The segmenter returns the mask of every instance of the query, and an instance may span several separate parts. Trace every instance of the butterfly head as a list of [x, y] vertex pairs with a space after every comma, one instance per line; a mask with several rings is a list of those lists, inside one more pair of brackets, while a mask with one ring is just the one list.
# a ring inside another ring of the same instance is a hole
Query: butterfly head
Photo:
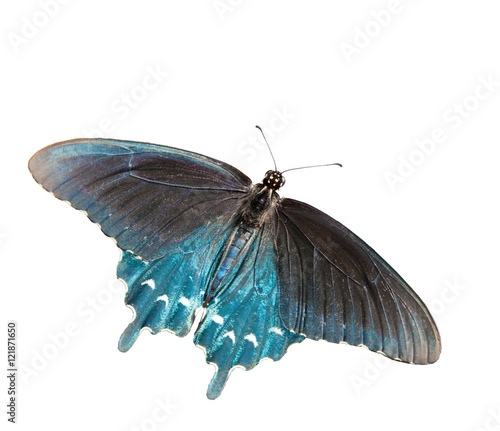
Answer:
[[268, 172], [267, 170], [265, 177], [263, 181], [263, 184], [273, 190], [277, 190], [281, 188], [285, 183], [285, 179], [282, 174], [281, 172], [274, 170], [269, 170]]

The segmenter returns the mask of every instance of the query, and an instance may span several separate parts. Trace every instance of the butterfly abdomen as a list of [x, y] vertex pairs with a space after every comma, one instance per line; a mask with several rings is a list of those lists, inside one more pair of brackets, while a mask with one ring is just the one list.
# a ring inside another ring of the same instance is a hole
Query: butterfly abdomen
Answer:
[[236, 228], [235, 234], [231, 236], [225, 249], [220, 263], [215, 273], [214, 277], [204, 301], [204, 307], [214, 298], [218, 292], [218, 289], [222, 281], [232, 270], [243, 253], [246, 253], [247, 247], [245, 247], [252, 238], [255, 228], [251, 227], [243, 222]]
[[256, 184], [246, 200], [241, 206], [239, 216], [239, 223], [225, 248], [219, 265], [205, 297], [204, 306], [207, 306], [210, 301], [218, 294], [219, 286], [224, 279], [232, 272], [238, 262], [240, 262], [248, 250], [249, 243], [253, 241], [256, 232], [258, 232], [263, 224], [272, 214], [277, 201], [279, 200], [279, 195], [271, 188], [263, 184]]

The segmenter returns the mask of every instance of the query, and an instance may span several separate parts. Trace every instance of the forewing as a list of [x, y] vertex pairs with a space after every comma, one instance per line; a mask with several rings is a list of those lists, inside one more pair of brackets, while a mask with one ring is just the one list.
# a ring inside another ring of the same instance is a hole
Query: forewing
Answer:
[[251, 185], [250, 179], [234, 167], [202, 155], [174, 148], [151, 144], [104, 139], [77, 139], [48, 146], [35, 154], [29, 162], [29, 169], [37, 182], [59, 199], [70, 202], [73, 207], [85, 211], [90, 219], [99, 225], [105, 234], [114, 238], [121, 249], [130, 251], [148, 261], [159, 259], [204, 227], [213, 223], [226, 225], [234, 216], [240, 201], [247, 193]]
[[282, 199], [277, 206], [278, 220], [277, 243], [280, 284], [280, 316], [285, 327], [292, 331], [316, 340], [322, 339], [337, 343], [343, 342], [353, 345], [363, 345], [374, 351], [381, 352], [391, 358], [411, 363], [424, 364], [435, 362], [440, 355], [441, 345], [437, 327], [428, 309], [412, 289], [372, 248], [341, 224], [312, 206], [290, 199]]

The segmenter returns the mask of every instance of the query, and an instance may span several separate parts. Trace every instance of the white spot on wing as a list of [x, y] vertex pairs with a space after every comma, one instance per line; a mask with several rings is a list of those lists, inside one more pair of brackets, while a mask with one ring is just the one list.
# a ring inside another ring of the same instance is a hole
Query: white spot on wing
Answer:
[[232, 341], [234, 344], [235, 340], [235, 336], [234, 331], [231, 331], [227, 333], [224, 335], [224, 339], [225, 337], [229, 337]]
[[186, 306], [186, 307], [190, 305], [190, 302], [188, 298], [184, 297], [182, 297], [179, 301], [182, 305]]
[[155, 285], [155, 281], [152, 279], [148, 279], [150, 280], [147, 280], [141, 283], [141, 285], [147, 285], [153, 289], [154, 290], [156, 286]]
[[283, 335], [283, 333], [281, 329], [277, 327], [274, 327], [270, 329], [269, 332], [273, 332], [279, 335]]
[[220, 316], [218, 315], [214, 315], [212, 319], [215, 323], [219, 324], [223, 324], [224, 323], [224, 319]]
[[254, 334], [253, 333], [248, 335], [247, 335], [243, 338], [253, 343], [254, 347], [257, 347], [258, 345], [257, 339], [256, 338]]
[[158, 301], [163, 300], [167, 306], [169, 301], [169, 300], [167, 295], [166, 294], [162, 295], [155, 300]]

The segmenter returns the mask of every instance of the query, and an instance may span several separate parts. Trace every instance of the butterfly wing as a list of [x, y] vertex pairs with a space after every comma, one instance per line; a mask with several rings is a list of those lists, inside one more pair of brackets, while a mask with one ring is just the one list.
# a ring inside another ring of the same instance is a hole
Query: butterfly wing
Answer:
[[251, 185], [251, 180], [238, 170], [226, 164], [199, 154], [159, 145], [104, 139], [78, 139], [52, 145], [41, 150], [30, 159], [29, 168], [37, 182], [58, 198], [69, 202], [75, 208], [85, 211], [90, 219], [99, 225], [104, 233], [113, 238], [124, 252], [118, 267], [118, 274], [128, 285], [126, 303], [135, 309], [134, 319], [121, 337], [119, 345], [120, 350], [125, 351], [131, 347], [141, 329], [147, 328], [154, 333], [167, 329], [180, 336], [185, 335], [190, 329], [196, 308], [201, 305], [205, 285], [211, 276], [221, 249], [237, 221], [236, 211]]
[[424, 364], [435, 362], [440, 355], [441, 345], [437, 327], [430, 313], [422, 301], [410, 287], [372, 248], [341, 224], [312, 206], [290, 199], [282, 199], [277, 208], [279, 222], [277, 236], [280, 285], [280, 317], [285, 327], [294, 332], [316, 340], [323, 339], [331, 342], [365, 346], [371, 350], [382, 353], [391, 358], [411, 363]]
[[278, 303], [278, 277], [275, 239], [275, 220], [271, 220], [257, 229], [238, 258], [238, 262], [229, 275], [218, 288], [220, 292], [215, 301], [210, 303], [195, 335], [194, 342], [205, 350], [207, 362], [216, 365], [216, 371], [207, 391], [208, 398], [214, 399], [219, 396], [232, 370], [237, 367], [248, 370], [253, 368], [262, 360], [267, 358], [276, 361], [282, 358], [290, 345], [300, 342], [305, 338], [286, 329], [279, 318]]
[[29, 162], [29, 169], [37, 182], [59, 199], [70, 202], [74, 208], [85, 211], [90, 219], [99, 225], [105, 234], [115, 239], [121, 249], [130, 251], [148, 261], [159, 259], [208, 224], [218, 222], [223, 224], [233, 217], [241, 199], [246, 195], [251, 185], [251, 180], [234, 167], [199, 154], [159, 145], [104, 139], [77, 139], [48, 146], [35, 154]]
[[118, 347], [123, 352], [130, 350], [143, 328], [155, 334], [165, 329], [181, 337], [188, 334], [192, 326], [196, 310], [202, 305], [206, 287], [212, 278], [216, 264], [222, 252], [224, 244], [232, 229], [231, 222], [227, 225], [219, 225], [215, 223], [191, 237], [188, 241], [171, 251], [161, 258], [153, 261], [145, 261], [125, 250], [118, 266], [117, 275], [129, 286], [124, 302], [134, 310], [134, 318], [121, 336]]

